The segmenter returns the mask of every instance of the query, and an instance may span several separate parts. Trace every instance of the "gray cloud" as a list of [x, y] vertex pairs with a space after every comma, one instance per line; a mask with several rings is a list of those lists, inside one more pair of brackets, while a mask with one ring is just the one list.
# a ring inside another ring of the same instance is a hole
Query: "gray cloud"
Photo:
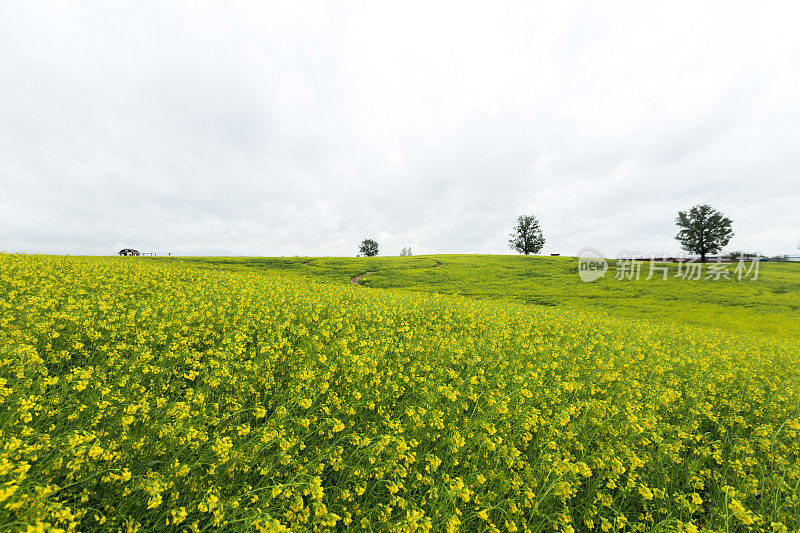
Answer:
[[572, 254], [589, 245], [612, 255], [624, 250], [677, 253], [674, 220], [677, 210], [709, 202], [734, 219], [736, 235], [728, 248], [794, 254], [800, 234], [797, 140], [800, 136], [800, 45], [793, 24], [800, 10], [794, 3], [618, 3], [397, 4], [253, 3], [113, 4], [93, 2], [76, 5], [10, 1], [0, 5], [0, 249], [8, 251], [105, 254], [126, 246], [157, 252], [262, 255], [353, 255], [361, 238], [375, 237], [386, 255], [410, 245], [416, 253], [457, 252], [508, 253], [507, 236], [517, 214], [535, 213], [548, 237], [545, 252]]

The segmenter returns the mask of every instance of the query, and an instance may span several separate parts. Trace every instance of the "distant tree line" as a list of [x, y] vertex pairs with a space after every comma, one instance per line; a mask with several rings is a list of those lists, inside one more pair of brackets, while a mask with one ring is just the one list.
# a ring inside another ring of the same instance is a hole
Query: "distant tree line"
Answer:
[[[371, 239], [364, 239], [359, 246], [358, 256], [371, 257], [378, 255], [378, 244], [375, 240]], [[411, 247], [403, 247], [400, 253], [401, 257], [413, 256]]]
[[[686, 211], [679, 211], [676, 220], [679, 231], [675, 237], [685, 251], [699, 255], [701, 262], [705, 262], [708, 255], [717, 253], [726, 245], [734, 235], [732, 228], [732, 220], [707, 204], [698, 204]], [[520, 215], [508, 241], [511, 249], [526, 255], [539, 253], [545, 244], [545, 239], [539, 222], [534, 215]], [[359, 254], [368, 257], [376, 256], [378, 252], [378, 243], [371, 239], [366, 239], [360, 245]], [[732, 260], [755, 258], [758, 254], [735, 251], [725, 256]], [[404, 247], [399, 256], [412, 256], [411, 247]]]
[[[676, 239], [680, 242], [683, 249], [691, 253], [700, 255], [701, 262], [705, 262], [707, 256], [721, 250], [730, 240], [733, 235], [731, 220], [710, 206], [704, 205], [696, 205], [687, 211], [679, 211], [676, 221], [679, 229]], [[517, 223], [510, 237], [509, 244], [512, 249], [525, 255], [538, 253], [543, 247], [545, 240], [539, 223], [535, 216], [531, 215], [518, 216]]]

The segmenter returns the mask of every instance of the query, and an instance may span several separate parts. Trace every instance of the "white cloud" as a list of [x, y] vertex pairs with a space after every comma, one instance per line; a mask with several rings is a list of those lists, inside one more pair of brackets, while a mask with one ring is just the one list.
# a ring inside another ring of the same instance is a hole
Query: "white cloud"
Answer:
[[790, 254], [800, 239], [798, 171], [800, 44], [793, 26], [800, 12], [795, 3], [504, 3], [342, 3], [85, 3], [80, 5], [11, 1], [0, 7], [0, 250], [106, 254], [125, 246], [160, 252], [265, 255], [354, 255], [361, 238], [378, 238], [382, 253], [396, 253], [410, 244], [416, 253], [455, 252], [509, 253], [506, 240], [517, 214], [536, 213], [547, 235], [546, 252], [573, 254], [587, 245], [614, 254], [622, 250], [678, 252], [674, 224], [675, 213], [696, 203], [711, 203], [733, 219], [736, 236], [729, 247]]

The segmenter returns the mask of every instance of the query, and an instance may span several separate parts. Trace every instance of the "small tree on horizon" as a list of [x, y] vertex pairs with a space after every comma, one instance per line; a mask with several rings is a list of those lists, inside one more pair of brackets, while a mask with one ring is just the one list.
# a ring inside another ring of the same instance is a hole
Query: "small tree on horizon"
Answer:
[[680, 229], [675, 238], [680, 242], [683, 250], [700, 255], [701, 262], [705, 262], [707, 254], [718, 252], [726, 245], [734, 234], [731, 227], [732, 221], [720, 212], [714, 209], [708, 204], [693, 206], [688, 212], [680, 210], [675, 222]]
[[400, 256], [411, 256], [412, 254], [411, 247], [403, 247], [403, 249], [401, 251]]
[[359, 250], [362, 255], [368, 257], [378, 256], [378, 243], [371, 239], [364, 239], [360, 245]]
[[538, 253], [542, 248], [545, 242], [539, 223], [535, 216], [530, 215], [528, 216], [519, 216], [514, 231], [510, 236], [509, 244], [512, 249], [520, 253], [527, 255], [531, 253]]

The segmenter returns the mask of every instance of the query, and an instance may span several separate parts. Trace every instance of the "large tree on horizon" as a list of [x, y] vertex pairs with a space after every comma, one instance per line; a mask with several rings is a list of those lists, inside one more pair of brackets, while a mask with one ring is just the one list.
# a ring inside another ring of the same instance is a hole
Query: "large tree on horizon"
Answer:
[[539, 223], [535, 216], [531, 215], [526, 216], [524, 215], [518, 217], [516, 225], [512, 234], [510, 235], [509, 244], [511, 248], [520, 253], [527, 255], [531, 253], [538, 253], [542, 248], [545, 242]]
[[679, 211], [676, 221], [679, 231], [675, 238], [680, 242], [683, 250], [700, 255], [701, 262], [705, 262], [706, 254], [718, 252], [726, 245], [734, 234], [731, 227], [732, 221], [709, 205], [694, 205], [689, 211]]
[[364, 239], [360, 245], [359, 250], [362, 255], [368, 257], [378, 256], [378, 243], [371, 239]]

